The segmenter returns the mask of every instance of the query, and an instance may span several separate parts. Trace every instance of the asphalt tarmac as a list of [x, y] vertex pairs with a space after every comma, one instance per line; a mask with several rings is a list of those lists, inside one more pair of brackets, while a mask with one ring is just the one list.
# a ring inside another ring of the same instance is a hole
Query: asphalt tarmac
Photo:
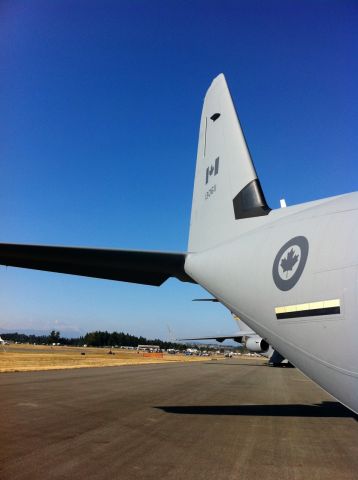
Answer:
[[148, 365], [24, 373], [0, 374], [0, 479], [9, 479], [190, 479], [240, 480], [257, 478], [267, 480], [358, 479], [358, 418], [295, 369], [268, 368], [261, 360], [228, 360], [200, 363]]

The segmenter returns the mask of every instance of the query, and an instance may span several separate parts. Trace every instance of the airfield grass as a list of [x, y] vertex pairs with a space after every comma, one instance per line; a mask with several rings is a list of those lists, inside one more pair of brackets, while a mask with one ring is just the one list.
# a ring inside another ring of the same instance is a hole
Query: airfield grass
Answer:
[[187, 356], [179, 354], [174, 355], [164, 354], [163, 358], [145, 357], [142, 352], [137, 353], [135, 350], [112, 349], [113, 354], [109, 354], [110, 348], [77, 347], [32, 345], [18, 344], [11, 344], [0, 348], [0, 373], [7, 372], [48, 370], [113, 366], [147, 364], [173, 362], [180, 362], [207, 361], [208, 357]]

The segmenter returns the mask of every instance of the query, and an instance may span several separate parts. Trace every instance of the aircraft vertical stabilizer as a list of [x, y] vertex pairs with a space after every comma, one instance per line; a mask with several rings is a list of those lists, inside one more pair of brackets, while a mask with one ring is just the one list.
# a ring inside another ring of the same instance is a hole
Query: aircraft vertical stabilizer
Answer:
[[270, 211], [265, 200], [259, 181], [256, 174], [224, 75], [220, 74], [212, 83], [206, 94], [201, 118], [194, 188], [188, 250], [192, 252], [201, 251], [215, 246], [235, 236], [235, 223], [241, 219], [265, 215]]
[[246, 331], [244, 332], [250, 331], [254, 334], [255, 332], [242, 321], [237, 315], [233, 314], [232, 315], [234, 320], [237, 324], [239, 329], [239, 331]]

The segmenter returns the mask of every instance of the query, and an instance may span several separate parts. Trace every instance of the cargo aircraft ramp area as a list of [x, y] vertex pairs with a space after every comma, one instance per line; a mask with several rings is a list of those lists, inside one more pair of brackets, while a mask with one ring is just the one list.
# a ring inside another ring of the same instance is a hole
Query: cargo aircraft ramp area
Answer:
[[0, 433], [2, 444], [0, 451], [0, 478], [16, 480], [33, 479], [131, 478], [140, 479], [248, 479], [257, 478], [290, 480], [323, 479], [355, 479], [358, 468], [358, 425], [356, 416], [295, 369], [273, 369], [266, 366], [264, 360], [225, 359], [217, 361], [95, 368], [41, 372], [7, 373], [0, 375], [2, 418]]

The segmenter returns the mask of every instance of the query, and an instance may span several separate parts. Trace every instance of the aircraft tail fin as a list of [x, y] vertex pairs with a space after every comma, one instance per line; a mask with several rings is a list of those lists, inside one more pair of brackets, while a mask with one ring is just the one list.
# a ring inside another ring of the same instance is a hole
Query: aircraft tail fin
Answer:
[[224, 75], [220, 74], [213, 81], [206, 94], [201, 117], [192, 208], [188, 250], [192, 252], [201, 251], [212, 247], [232, 238], [235, 234], [237, 222], [242, 219], [264, 215], [268, 214], [270, 210], [267, 204], [253, 164], [246, 143]]
[[232, 313], [233, 318], [237, 324], [239, 329], [239, 332], [250, 332], [255, 333], [252, 329], [247, 326], [247, 324], [242, 321], [237, 315], [233, 314]]

